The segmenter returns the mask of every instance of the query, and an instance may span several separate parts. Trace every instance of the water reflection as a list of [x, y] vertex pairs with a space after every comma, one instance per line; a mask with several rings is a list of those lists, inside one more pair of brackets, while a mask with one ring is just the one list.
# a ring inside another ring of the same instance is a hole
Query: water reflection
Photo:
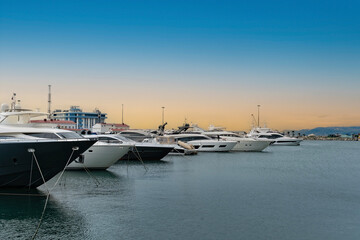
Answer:
[[[90, 174], [96, 177], [103, 179], [116, 179], [120, 177], [119, 175], [111, 171], [105, 170], [89, 170]], [[80, 180], [84, 179], [89, 177], [89, 173], [85, 171], [66, 171], [64, 174], [64, 178], [77, 178]]]
[[[37, 228], [46, 200], [46, 191], [34, 190], [29, 191], [25, 190], [21, 190], [1, 189], [0, 194], [0, 239], [12, 239], [16, 238], [27, 239], [31, 238]], [[80, 214], [72, 209], [68, 209], [64, 204], [60, 202], [54, 197], [50, 196], [42, 223], [39, 230], [37, 238], [40, 239], [44, 238], [45, 239], [58, 238], [61, 236], [67, 238], [84, 238], [84, 233], [79, 226], [84, 225], [84, 220]]]
[[120, 165], [128, 165], [130, 166], [135, 165], [133, 166], [140, 165], [146, 165], [167, 164], [169, 163], [168, 158], [164, 158], [166, 159], [158, 160], [147, 160], [143, 162], [142, 162], [139, 160], [125, 160], [119, 161], [115, 164]]

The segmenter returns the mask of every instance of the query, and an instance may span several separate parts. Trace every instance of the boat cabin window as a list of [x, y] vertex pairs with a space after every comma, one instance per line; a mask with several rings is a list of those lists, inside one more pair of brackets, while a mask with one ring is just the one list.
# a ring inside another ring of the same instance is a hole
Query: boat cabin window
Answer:
[[239, 135], [235, 134], [221, 134], [221, 136], [234, 137], [241, 137]]
[[59, 139], [61, 138], [54, 133], [23, 133], [26, 135], [33, 137], [41, 138], [50, 139]]
[[266, 135], [262, 135], [258, 136], [258, 138], [270, 138], [270, 136]]
[[16, 137], [12, 136], [0, 136], [0, 139], [16, 139]]
[[113, 143], [122, 143], [120, 140], [109, 137], [98, 137], [98, 139], [100, 142]]
[[176, 139], [182, 141], [184, 141], [185, 142], [197, 140], [207, 140], [211, 138], [204, 136], [189, 136], [187, 137], [181, 137]]
[[82, 136], [74, 132], [59, 132], [61, 133], [57, 133], [61, 138], [68, 139], [76, 139], [83, 138]]
[[276, 139], [282, 137], [281, 135], [277, 134], [273, 134], [271, 135], [260, 135], [259, 138]]
[[117, 134], [118, 135], [113, 135], [113, 137], [118, 139], [122, 141], [120, 142], [129, 142], [133, 143], [136, 142], [132, 140], [123, 136], [121, 136]]
[[279, 138], [284, 136], [277, 134], [273, 134], [272, 137], [274, 139]]
[[135, 132], [122, 132], [119, 134], [124, 135], [139, 136], [145, 136], [147, 135]]

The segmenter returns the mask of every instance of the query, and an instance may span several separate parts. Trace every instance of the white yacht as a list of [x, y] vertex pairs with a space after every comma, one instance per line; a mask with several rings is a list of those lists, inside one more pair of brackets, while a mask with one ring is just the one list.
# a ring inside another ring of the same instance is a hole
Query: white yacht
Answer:
[[210, 137], [213, 139], [221, 139], [229, 141], [235, 141], [237, 142], [235, 146], [232, 150], [233, 151], [255, 152], [259, 152], [262, 151], [270, 145], [271, 141], [263, 139], [247, 138], [241, 136], [237, 134], [232, 132], [226, 131], [222, 127], [218, 127], [210, 126], [211, 131], [206, 131], [196, 125], [193, 125], [192, 128], [193, 130], [202, 134]]
[[240, 135], [230, 132], [222, 131], [218, 131], [220, 132], [204, 132], [203, 134], [210, 137], [214, 139], [218, 138], [230, 141], [236, 141], [237, 143], [233, 149], [232, 150], [232, 151], [253, 152], [258, 152], [262, 151], [268, 147], [271, 143], [271, 141], [267, 140], [258, 139], [241, 137]]
[[85, 138], [94, 139], [98, 140], [94, 145], [85, 152], [84, 151], [83, 157], [76, 159], [75, 161], [68, 165], [67, 170], [83, 170], [84, 168], [88, 169], [99, 170], [104, 170], [108, 168], [117, 162], [121, 158], [128, 153], [130, 149], [134, 146], [134, 144], [117, 139], [112, 138], [107, 135], [84, 135]]
[[283, 135], [277, 132], [272, 131], [270, 128], [265, 128], [255, 127], [257, 128], [253, 128], [247, 136], [250, 137], [257, 139], [269, 140], [272, 141], [271, 145], [290, 146], [298, 146], [302, 140], [301, 138], [289, 137]]
[[164, 135], [163, 138], [167, 138], [171, 139], [176, 142], [181, 141], [192, 145], [199, 152], [227, 152], [232, 150], [237, 143], [236, 141], [229, 141], [221, 139], [215, 140], [207, 136], [200, 134], [193, 134], [179, 133], [181, 134]]

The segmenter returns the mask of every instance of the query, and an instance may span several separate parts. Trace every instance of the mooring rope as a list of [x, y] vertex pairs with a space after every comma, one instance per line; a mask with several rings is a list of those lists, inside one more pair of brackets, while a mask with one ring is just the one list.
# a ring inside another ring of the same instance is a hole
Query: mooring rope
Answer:
[[148, 169], [144, 163], [140, 155], [140, 154], [137, 149], [135, 145], [134, 146], [135, 151], [136, 149], [136, 153], [138, 154], [137, 156], [133, 150], [133, 152], [134, 154], [142, 164], [146, 172], [148, 171]]
[[49, 195], [50, 193], [50, 191], [47, 186], [44, 176], [42, 172], [39, 164], [35, 154], [35, 149], [28, 149], [28, 150], [31, 154], [32, 152], [33, 158], [34, 159], [37, 166], [40, 174], [45, 186], [48, 193]]
[[93, 176], [90, 172], [90, 170], [86, 167], [84, 163], [82, 163], [82, 165], [84, 169], [88, 174], [91, 178], [93, 178], [97, 187], [102, 184], [100, 182], [95, 176]]
[[37, 227], [35, 232], [32, 237], [32, 239], [35, 239], [40, 228], [42, 221], [44, 217], [47, 206], [49, 199], [50, 195], [50, 191], [52, 191], [58, 183], [60, 180], [63, 174], [73, 155], [74, 151], [76, 151], [80, 148], [78, 147], [73, 147], [72, 150], [72, 152], [65, 166], [57, 180], [54, 185], [50, 190], [48, 188], [44, 177], [39, 164], [36, 157], [35, 153], [35, 149], [29, 149], [27, 150], [33, 154], [33, 159], [35, 159], [35, 161], [38, 167], [40, 173], [43, 180], [48, 193], [46, 197], [46, 199], [42, 213]]
[[[190, 158], [186, 157], [185, 153], [185, 151], [183, 155], [180, 153], [182, 152], [180, 152], [176, 149], [174, 148], [175, 151], [181, 154], [180, 156], [181, 156], [188, 160], [192, 160]], [[185, 148], [184, 150], [186, 150]]]
[[36, 239], [35, 238], [38, 232], [42, 222], [46, 209], [50, 195], [50, 192], [47, 186], [46, 182], [39, 164], [36, 157], [35, 153], [35, 149], [28, 149], [28, 152], [32, 153], [33, 157], [32, 159], [35, 159], [35, 161], [37, 165], [39, 171], [42, 178], [47, 191], [46, 201], [45, 202], [41, 216], [39, 220], [39, 222], [35, 232], [32, 237], [32, 239]]
[[0, 193], [1, 196], [33, 196], [42, 197], [46, 196], [46, 200], [43, 209], [37, 228], [31, 239], [35, 239], [40, 228], [46, 210], [50, 195], [50, 193], [56, 186], [60, 180], [64, 173], [66, 168], [70, 161], [75, 151], [79, 150], [79, 147], [73, 147], [69, 158], [64, 168], [59, 176], [57, 180], [51, 189], [49, 189], [47, 185], [43, 174], [35, 153], [35, 149], [29, 148], [27, 152], [32, 153], [31, 158], [31, 164], [29, 182], [29, 191], [31, 187], [32, 178], [33, 166], [34, 159], [37, 166], [42, 179], [46, 189], [47, 193], [46, 195], [39, 194], [35, 194], [9, 193]]
[[75, 151], [76, 151], [80, 148], [76, 147], [74, 147], [73, 146], [72, 151], [68, 160], [67, 161], [67, 162], [64, 168], [61, 172], [57, 180], [54, 185], [51, 189], [51, 191], [53, 190], [60, 180], [64, 173]]
[[31, 164], [30, 174], [29, 185], [29, 191], [31, 187], [32, 176], [33, 164], [33, 160], [34, 160], [32, 155]]

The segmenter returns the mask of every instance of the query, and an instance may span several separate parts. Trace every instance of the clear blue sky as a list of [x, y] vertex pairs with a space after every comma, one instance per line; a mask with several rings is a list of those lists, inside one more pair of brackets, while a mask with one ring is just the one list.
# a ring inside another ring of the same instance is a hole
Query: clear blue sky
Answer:
[[[203, 85], [209, 86], [221, 83], [229, 86], [230, 90], [235, 87], [243, 91], [266, 86], [273, 90], [278, 89], [282, 91], [316, 89], [334, 91], [352, 92], [360, 87], [360, 1], [209, 1], [103, 1], [48, 1], [34, 1], [0, 0], [0, 79], [3, 85], [6, 79], [26, 82], [30, 80], [46, 85], [50, 79], [62, 79], [63, 82], [74, 83], [74, 78], [78, 77], [76, 84], [86, 85], [100, 81], [110, 84], [115, 84], [124, 79], [143, 84], [150, 81], [154, 84], [169, 86], [178, 81], [188, 84], [193, 84], [199, 91]], [[30, 74], [35, 79], [26, 79]], [[227, 89], [222, 89], [225, 95]]]

